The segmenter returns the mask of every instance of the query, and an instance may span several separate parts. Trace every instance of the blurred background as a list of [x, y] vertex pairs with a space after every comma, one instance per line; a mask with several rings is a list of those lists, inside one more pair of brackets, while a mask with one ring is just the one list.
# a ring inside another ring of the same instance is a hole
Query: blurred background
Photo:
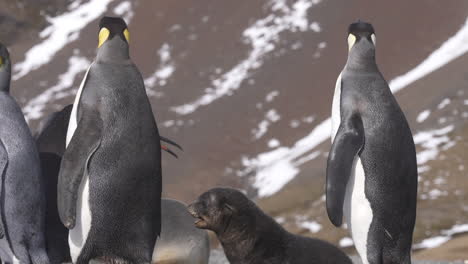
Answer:
[[207, 0], [66, 0], [0, 0], [0, 40], [8, 46], [14, 63], [12, 92], [22, 107], [33, 131], [42, 118], [72, 102], [84, 72], [94, 58], [97, 44], [98, 21], [103, 15], [122, 16], [129, 25], [131, 40], [131, 56], [143, 75], [161, 134], [177, 141], [185, 150], [177, 159], [163, 155], [164, 196], [189, 202], [211, 187], [221, 185], [242, 188], [268, 213], [289, 230], [295, 233], [325, 239], [353, 254], [353, 244], [346, 230], [333, 228], [326, 215], [323, 196], [326, 159], [329, 149], [331, 103], [336, 79], [346, 61], [347, 47], [347, 26], [358, 18], [373, 23], [377, 37], [377, 60], [381, 71], [388, 81], [409, 121], [418, 150], [419, 182], [418, 216], [414, 239], [415, 259], [468, 259], [468, 195], [467, 161], [468, 131], [468, 1], [406, 0], [383, 1], [363, 0], [246, 0], [227, 1]]

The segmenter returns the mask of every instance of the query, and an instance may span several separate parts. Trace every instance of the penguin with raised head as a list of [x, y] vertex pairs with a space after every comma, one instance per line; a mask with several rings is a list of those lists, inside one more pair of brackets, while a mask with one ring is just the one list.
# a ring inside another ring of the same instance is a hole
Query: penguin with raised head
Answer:
[[43, 182], [41, 176], [40, 161], [35, 143], [20, 107], [10, 94], [11, 64], [8, 51], [4, 45], [0, 44], [0, 165], [0, 259], [5, 263], [20, 263], [25, 264], [32, 263], [36, 264], [49, 263], [49, 259], [46, 252], [45, 239], [45, 233], [46, 201]]
[[[46, 237], [47, 251], [49, 258], [52, 263], [62, 263], [71, 261], [70, 252], [68, 242], [68, 229], [62, 224], [58, 214], [57, 203], [57, 183], [61, 160], [66, 148], [66, 137], [70, 115], [73, 108], [72, 104], [66, 106], [61, 110], [50, 114], [39, 123], [35, 137], [41, 162], [42, 174], [46, 187], [47, 206], [46, 215]], [[172, 145], [182, 150], [182, 147], [175, 142], [167, 138], [160, 136], [161, 141]], [[176, 157], [178, 156], [168, 147], [161, 144], [161, 149]], [[165, 204], [165, 200], [162, 200], [162, 211], [164, 214]], [[166, 220], [163, 217], [161, 225], [164, 226]], [[165, 236], [163, 232], [160, 236]]]
[[112, 263], [150, 263], [156, 239], [160, 233], [161, 219], [161, 153], [160, 138], [149, 100], [146, 94], [143, 80], [139, 71], [129, 56], [129, 32], [123, 18], [103, 17], [100, 22], [99, 40], [96, 58], [87, 71], [76, 96], [69, 122], [66, 140], [66, 149], [62, 159], [58, 180], [58, 210], [62, 222], [69, 230], [69, 245], [73, 263], [88, 263], [90, 259], [100, 259]]
[[326, 198], [327, 213], [334, 226], [341, 226], [343, 215], [346, 220], [357, 250], [364, 264], [397, 263], [411, 263], [411, 246], [416, 214], [417, 182], [417, 169], [415, 147], [409, 125], [387, 83], [377, 67], [375, 56], [376, 39], [372, 24], [359, 21], [350, 25], [348, 31], [348, 45], [349, 50], [347, 62], [336, 83], [332, 111], [332, 144], [327, 163]]

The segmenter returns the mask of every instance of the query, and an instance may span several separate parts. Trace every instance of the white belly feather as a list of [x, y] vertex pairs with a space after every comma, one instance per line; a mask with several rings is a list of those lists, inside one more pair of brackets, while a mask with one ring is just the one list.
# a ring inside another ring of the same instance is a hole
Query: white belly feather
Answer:
[[[75, 263], [85, 243], [91, 227], [91, 221], [92, 217], [89, 202], [89, 179], [86, 172], [80, 184], [77, 202], [76, 223], [74, 228], [69, 231], [69, 244], [72, 261]], [[82, 81], [74, 101], [67, 132], [66, 141], [66, 147], [69, 144], [77, 127], [77, 109], [91, 65], [87, 71]]]
[[[369, 201], [365, 195], [365, 174], [361, 160], [358, 156], [354, 162], [351, 176], [347, 185], [344, 204], [343, 213], [354, 242], [356, 249], [361, 257], [363, 264], [368, 264], [367, 255], [367, 238], [373, 216]], [[333, 142], [341, 122], [340, 106], [341, 100], [341, 75], [340, 73], [336, 83], [332, 107], [332, 134], [331, 138]]]

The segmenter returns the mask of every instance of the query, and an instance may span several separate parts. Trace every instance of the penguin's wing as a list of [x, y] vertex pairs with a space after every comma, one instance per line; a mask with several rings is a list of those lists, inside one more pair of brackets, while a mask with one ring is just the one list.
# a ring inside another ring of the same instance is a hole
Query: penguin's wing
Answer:
[[73, 106], [74, 105], [70, 104], [63, 108], [61, 111], [55, 112], [51, 114], [40, 122], [39, 127], [35, 136], [36, 142], [40, 153], [53, 153], [61, 157], [65, 151], [66, 137], [67, 132], [68, 124]]
[[57, 199], [58, 205], [59, 215], [62, 222], [67, 228], [71, 229], [75, 226], [76, 216], [76, 207], [79, 188], [84, 174], [88, 168], [88, 165], [93, 154], [99, 148], [101, 140], [102, 121], [97, 113], [93, 111], [87, 115], [83, 116], [80, 120], [70, 142], [67, 147], [63, 156], [61, 163], [58, 181]]
[[[5, 172], [8, 162], [8, 154], [4, 145], [2, 141], [0, 139], [0, 177], [1, 175], [0, 182], [0, 197], [4, 197], [4, 193], [2, 193], [4, 189], [3, 185], [5, 181], [4, 180]], [[0, 238], [3, 238], [5, 235], [5, 226], [3, 222], [3, 218], [0, 218]], [[2, 215], [4, 215], [4, 209], [1, 205], [5, 204], [2, 202], [0, 206], [0, 210]]]
[[344, 112], [330, 152], [328, 158], [327, 165], [326, 188], [326, 202], [328, 217], [335, 226], [341, 226], [342, 222], [344, 198], [345, 200], [346, 187], [353, 169], [354, 162], [364, 144], [364, 132], [362, 120], [359, 114], [351, 112], [348, 113]]

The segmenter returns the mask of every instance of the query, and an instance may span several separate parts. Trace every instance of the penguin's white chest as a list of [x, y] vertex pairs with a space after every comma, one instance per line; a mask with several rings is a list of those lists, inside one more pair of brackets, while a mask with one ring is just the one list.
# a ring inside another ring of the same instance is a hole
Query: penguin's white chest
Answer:
[[344, 216], [354, 241], [355, 246], [364, 264], [368, 264], [367, 257], [367, 240], [370, 227], [373, 217], [373, 213], [368, 200], [365, 194], [365, 173], [362, 164], [361, 159], [357, 158], [353, 167], [353, 173], [352, 173], [347, 186], [344, 204]]
[[[81, 251], [85, 244], [91, 227], [91, 222], [92, 216], [89, 203], [89, 178], [85, 170], [78, 192], [77, 207], [75, 227], [69, 231], [69, 240], [70, 253], [74, 264], [81, 253]], [[70, 117], [67, 133], [66, 143], [67, 147], [73, 136], [78, 124], [77, 115], [77, 109], [89, 71], [89, 67], [85, 75], [76, 96]]]
[[[361, 160], [358, 156], [354, 162], [351, 175], [347, 185], [344, 204], [343, 213], [354, 242], [356, 249], [361, 257], [363, 264], [368, 264], [367, 255], [367, 242], [368, 234], [373, 217], [372, 209], [371, 209], [370, 204], [365, 194], [365, 173]], [[336, 83], [332, 107], [332, 133], [331, 137], [333, 142], [334, 139], [341, 123], [341, 117], [340, 113], [341, 105], [341, 73]]]

